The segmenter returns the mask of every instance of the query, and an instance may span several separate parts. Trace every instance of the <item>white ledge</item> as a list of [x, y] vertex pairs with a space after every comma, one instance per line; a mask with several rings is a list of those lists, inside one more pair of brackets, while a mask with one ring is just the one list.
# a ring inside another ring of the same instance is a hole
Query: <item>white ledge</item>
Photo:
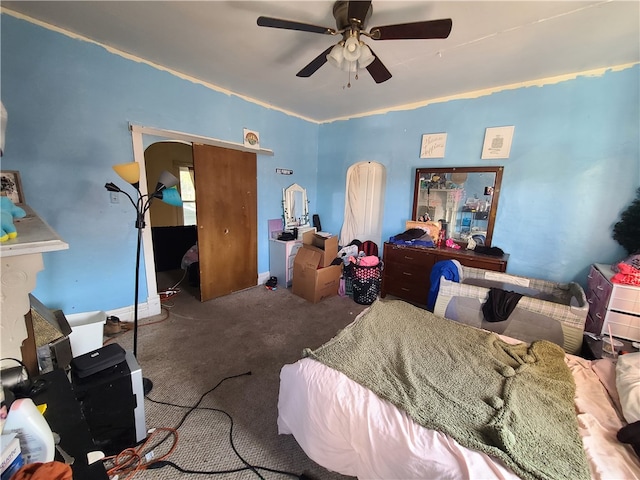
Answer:
[[33, 254], [68, 249], [69, 245], [60, 238], [56, 232], [27, 205], [19, 205], [25, 210], [27, 214], [25, 218], [14, 219], [14, 223], [17, 231], [17, 237], [0, 243], [0, 257], [8, 257], [12, 256]]

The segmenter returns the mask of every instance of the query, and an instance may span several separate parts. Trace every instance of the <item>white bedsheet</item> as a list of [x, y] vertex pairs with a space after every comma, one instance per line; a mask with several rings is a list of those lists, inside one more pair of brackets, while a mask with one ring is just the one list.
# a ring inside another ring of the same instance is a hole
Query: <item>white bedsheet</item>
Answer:
[[[282, 367], [279, 399], [278, 431], [282, 434], [293, 434], [299, 444], [312, 460], [330, 470], [362, 479], [514, 479], [519, 478], [500, 461], [485, 454], [465, 448], [446, 435], [419, 426], [403, 412], [337, 371], [309, 358]], [[609, 360], [589, 361], [568, 354], [565, 359], [576, 380], [576, 405], [579, 427], [594, 479], [640, 479], [640, 462], [630, 446], [619, 443], [615, 434], [624, 424], [605, 385], [611, 386], [611, 377], [615, 371]]]

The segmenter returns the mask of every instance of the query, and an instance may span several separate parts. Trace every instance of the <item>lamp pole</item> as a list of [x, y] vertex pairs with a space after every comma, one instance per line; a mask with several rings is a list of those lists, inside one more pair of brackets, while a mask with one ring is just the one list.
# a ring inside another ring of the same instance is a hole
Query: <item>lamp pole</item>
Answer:
[[[179, 183], [178, 179], [167, 171], [162, 172], [154, 192], [150, 194], [142, 195], [139, 186], [139, 165], [135, 162], [117, 165], [112, 168], [135, 188], [137, 195], [137, 202], [127, 193], [111, 182], [105, 184], [105, 188], [111, 192], [124, 193], [136, 210], [136, 219], [135, 226], [137, 230], [134, 299], [133, 321], [134, 325], [133, 354], [137, 360], [137, 355], [139, 308], [139, 288], [142, 233], [145, 226], [145, 216], [155, 197], [173, 206], [181, 206], [182, 202], [177, 191], [174, 187]], [[151, 380], [143, 377], [143, 390], [145, 395], [152, 391], [153, 385]]]

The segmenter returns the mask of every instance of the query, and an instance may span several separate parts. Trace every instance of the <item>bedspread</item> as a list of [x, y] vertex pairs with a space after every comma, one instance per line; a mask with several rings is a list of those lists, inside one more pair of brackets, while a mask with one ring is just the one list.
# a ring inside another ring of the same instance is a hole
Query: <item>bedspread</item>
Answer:
[[413, 420], [424, 427], [444, 432], [462, 445], [500, 458], [522, 478], [569, 479], [590, 478], [589, 469], [580, 437], [573, 403], [575, 387], [571, 373], [565, 363], [562, 349], [548, 341], [534, 342], [531, 346], [508, 344], [495, 335], [446, 320], [400, 301], [377, 301], [361, 319], [343, 330], [333, 339], [315, 351], [306, 350], [304, 354], [338, 370], [408, 413]]

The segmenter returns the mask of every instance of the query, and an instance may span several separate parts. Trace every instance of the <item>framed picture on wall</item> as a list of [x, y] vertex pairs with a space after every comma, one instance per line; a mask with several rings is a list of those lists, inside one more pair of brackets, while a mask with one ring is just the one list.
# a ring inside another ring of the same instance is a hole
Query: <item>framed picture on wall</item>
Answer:
[[0, 173], [1, 186], [0, 184], [0, 194], [11, 199], [13, 203], [17, 205], [24, 204], [24, 197], [19, 171], [3, 170]]
[[503, 127], [498, 127], [486, 128], [484, 141], [481, 159], [502, 159], [509, 158], [515, 126], [505, 126]]
[[244, 128], [243, 131], [244, 144], [246, 147], [258, 149], [260, 148], [259, 141], [259, 132], [251, 130]]
[[447, 137], [447, 133], [436, 133], [434, 134], [426, 134], [422, 135], [420, 158], [444, 158], [445, 154], [445, 149]]

